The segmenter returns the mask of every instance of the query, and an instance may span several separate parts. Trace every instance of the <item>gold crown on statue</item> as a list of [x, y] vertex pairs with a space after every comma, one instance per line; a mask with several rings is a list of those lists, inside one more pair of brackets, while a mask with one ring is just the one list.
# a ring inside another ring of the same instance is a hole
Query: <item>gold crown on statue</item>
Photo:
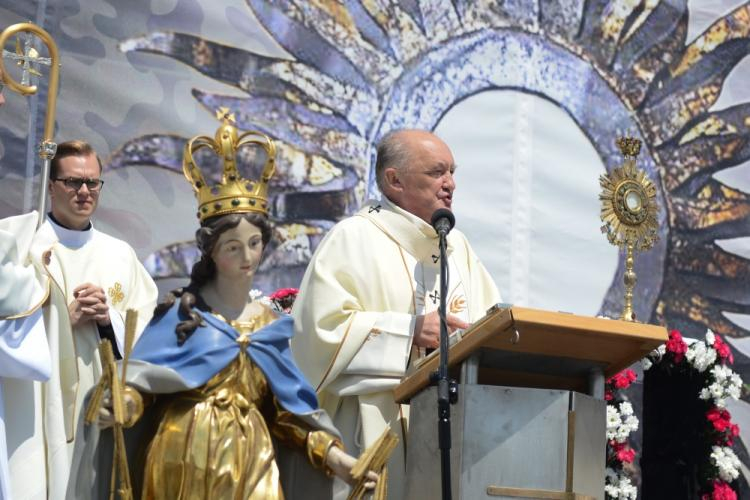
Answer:
[[[222, 121], [213, 138], [206, 136], [196, 136], [189, 140], [185, 146], [183, 160], [183, 172], [188, 181], [192, 184], [199, 204], [197, 216], [201, 222], [210, 217], [232, 213], [241, 213], [256, 212], [266, 215], [268, 211], [268, 184], [275, 171], [275, 145], [269, 137], [257, 131], [247, 131], [240, 134], [234, 124], [235, 118], [228, 108], [222, 107], [217, 110], [216, 117]], [[267, 158], [260, 179], [252, 180], [241, 177], [237, 168], [237, 151], [243, 147], [260, 147], [266, 152]], [[223, 172], [221, 182], [209, 187], [192, 154], [203, 148], [210, 148], [223, 162]]]

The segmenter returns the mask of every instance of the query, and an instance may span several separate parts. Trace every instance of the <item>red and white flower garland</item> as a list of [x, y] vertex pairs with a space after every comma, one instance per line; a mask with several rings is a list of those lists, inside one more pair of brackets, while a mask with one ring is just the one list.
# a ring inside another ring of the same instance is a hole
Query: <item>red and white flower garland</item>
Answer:
[[[710, 405], [705, 415], [706, 427], [703, 433], [712, 443], [710, 455], [706, 459], [707, 479], [701, 484], [702, 500], [737, 500], [737, 494], [731, 483], [739, 476], [741, 463], [732, 449], [733, 439], [739, 435], [739, 427], [731, 421], [731, 416], [726, 407], [728, 400], [738, 400], [741, 394], [742, 381], [740, 376], [729, 367], [733, 362], [733, 357], [728, 345], [720, 337], [709, 330], [703, 340], [697, 340], [688, 344], [676, 329], [669, 333], [669, 340], [642, 361], [644, 370], [650, 369], [654, 364], [679, 368], [696, 370], [704, 378], [704, 386], [696, 396]], [[607, 403], [607, 475], [605, 481], [605, 494], [607, 499], [628, 500], [637, 498], [637, 490], [625, 468], [625, 464], [633, 462], [636, 453], [627, 444], [628, 437], [638, 426], [638, 420], [632, 413], [632, 406], [621, 392], [636, 380], [635, 373], [629, 369], [616, 375], [607, 381], [605, 396]]]
[[607, 423], [606, 427], [607, 439], [605, 494], [607, 499], [626, 500], [635, 500], [638, 494], [638, 490], [625, 469], [625, 465], [633, 462], [635, 458], [635, 451], [629, 446], [628, 441], [630, 434], [639, 428], [639, 420], [634, 414], [632, 405], [622, 392], [637, 380], [634, 370], [628, 369], [608, 379], [605, 388], [605, 399], [607, 403], [606, 413]]

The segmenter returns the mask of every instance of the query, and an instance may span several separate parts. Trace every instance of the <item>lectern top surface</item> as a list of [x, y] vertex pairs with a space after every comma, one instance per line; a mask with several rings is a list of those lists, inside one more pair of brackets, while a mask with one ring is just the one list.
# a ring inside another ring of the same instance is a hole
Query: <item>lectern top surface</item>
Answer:
[[[454, 344], [449, 351], [449, 365], [455, 365], [480, 349], [484, 352], [494, 350], [503, 351], [505, 356], [514, 353], [558, 360], [550, 365], [581, 366], [598, 366], [602, 368], [606, 376], [611, 376], [643, 357], [668, 339], [666, 328], [660, 326], [517, 307], [494, 310], [475, 323], [464, 334], [461, 340]], [[395, 391], [397, 401], [405, 401], [429, 383], [429, 374], [437, 369], [439, 356], [435, 355], [421, 363], [416, 371], [405, 378]]]

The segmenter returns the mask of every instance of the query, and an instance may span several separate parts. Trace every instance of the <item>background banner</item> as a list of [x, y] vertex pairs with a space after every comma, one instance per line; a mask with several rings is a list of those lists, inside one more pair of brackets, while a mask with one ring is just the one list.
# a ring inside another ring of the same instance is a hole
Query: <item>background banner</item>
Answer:
[[[376, 194], [373, 181], [374, 145], [386, 132], [405, 127], [435, 130], [452, 148], [458, 165], [454, 203], [457, 222], [493, 275], [505, 300], [518, 305], [583, 314], [616, 316], [621, 311], [623, 258], [601, 232], [598, 176], [622, 164], [615, 137], [628, 133], [644, 141], [638, 163], [658, 187], [660, 241], [636, 259], [635, 312], [641, 321], [662, 323], [690, 337], [702, 337], [707, 328], [726, 336], [736, 353], [735, 369], [750, 380], [750, 61], [750, 2], [726, 0], [607, 1], [603, 0], [492, 1], [460, 0], [349, 1], [263, 0], [108, 0], [1, 0], [0, 28], [28, 19], [47, 29], [59, 45], [62, 62], [56, 140], [83, 139], [93, 144], [104, 160], [104, 186], [95, 226], [132, 244], [163, 291], [183, 284], [197, 253], [192, 238], [197, 226], [195, 198], [181, 171], [182, 146], [193, 135], [214, 133], [217, 108], [228, 107], [236, 116], [238, 128], [261, 130], [279, 142], [278, 170], [270, 188], [276, 233], [257, 282], [264, 292], [298, 284], [311, 255], [328, 228]], [[0, 112], [0, 218], [35, 209], [40, 163], [33, 151], [41, 136], [46, 97], [42, 94], [28, 99], [5, 92], [9, 103]], [[742, 443], [750, 441], [750, 405], [743, 402], [730, 409], [742, 428]]]

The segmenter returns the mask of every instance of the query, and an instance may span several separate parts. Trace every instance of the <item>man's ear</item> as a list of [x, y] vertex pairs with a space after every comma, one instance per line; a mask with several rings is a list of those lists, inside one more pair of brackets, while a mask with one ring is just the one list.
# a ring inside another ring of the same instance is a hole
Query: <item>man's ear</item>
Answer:
[[392, 167], [388, 167], [383, 171], [384, 175], [385, 185], [389, 188], [396, 191], [403, 191], [403, 185], [400, 178], [400, 173], [398, 169]]

